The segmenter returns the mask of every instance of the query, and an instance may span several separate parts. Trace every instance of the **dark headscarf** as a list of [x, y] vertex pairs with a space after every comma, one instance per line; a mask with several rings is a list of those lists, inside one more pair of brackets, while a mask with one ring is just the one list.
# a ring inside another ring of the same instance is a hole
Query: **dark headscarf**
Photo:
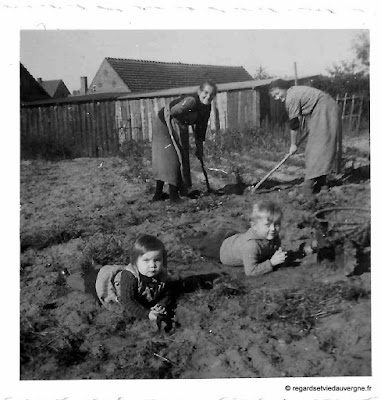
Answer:
[[290, 82], [286, 81], [282, 79], [277, 79], [273, 81], [272, 81], [269, 86], [269, 91], [270, 91], [275, 88], [286, 89], [286, 90], [290, 88], [291, 86]]

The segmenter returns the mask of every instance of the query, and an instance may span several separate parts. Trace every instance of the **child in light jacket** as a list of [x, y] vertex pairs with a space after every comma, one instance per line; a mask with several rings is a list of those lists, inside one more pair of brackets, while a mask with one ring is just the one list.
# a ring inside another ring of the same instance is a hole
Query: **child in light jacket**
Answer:
[[270, 201], [254, 204], [252, 212], [250, 216], [250, 227], [245, 233], [238, 233], [237, 231], [223, 230], [219, 232], [206, 235], [200, 248], [201, 254], [212, 258], [216, 258], [223, 264], [231, 266], [243, 266], [246, 276], [254, 276], [264, 274], [272, 271], [286, 261], [287, 253], [282, 250], [279, 234], [282, 216], [282, 209], [275, 203]]

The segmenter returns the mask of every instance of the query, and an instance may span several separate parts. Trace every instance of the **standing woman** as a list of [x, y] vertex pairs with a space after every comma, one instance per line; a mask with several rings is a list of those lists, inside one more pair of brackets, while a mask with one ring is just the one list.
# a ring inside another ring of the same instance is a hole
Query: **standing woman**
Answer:
[[153, 124], [152, 147], [152, 163], [154, 179], [156, 180], [156, 188], [153, 201], [158, 201], [163, 199], [163, 186], [166, 181], [169, 185], [169, 189], [170, 201], [175, 202], [180, 200], [179, 191], [181, 195], [187, 195], [188, 188], [192, 186], [190, 170], [189, 151], [189, 125], [195, 125], [194, 131], [196, 147], [196, 157], [202, 161], [203, 155], [203, 144], [210, 115], [211, 109], [211, 103], [217, 93], [217, 86], [212, 80], [205, 80], [199, 87], [197, 92], [192, 94], [186, 95], [174, 100], [168, 105], [162, 108], [155, 119]]
[[320, 191], [321, 187], [326, 185], [326, 176], [333, 168], [335, 163], [337, 140], [338, 132], [340, 128], [340, 123], [338, 107], [335, 101], [330, 95], [315, 88], [307, 86], [289, 86], [288, 82], [280, 79], [271, 82], [269, 91], [270, 95], [275, 98], [285, 102], [285, 107], [288, 114], [290, 128], [291, 144], [289, 152], [293, 154], [297, 151], [297, 147], [296, 143], [299, 125], [299, 117], [306, 117], [308, 135], [308, 139], [305, 151], [305, 160], [306, 168], [305, 172], [304, 193], [307, 198]]

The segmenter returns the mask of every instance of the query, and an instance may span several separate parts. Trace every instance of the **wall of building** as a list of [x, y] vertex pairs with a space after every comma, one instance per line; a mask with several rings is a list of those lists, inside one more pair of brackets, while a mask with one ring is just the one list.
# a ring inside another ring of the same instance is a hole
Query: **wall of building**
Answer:
[[130, 92], [128, 87], [119, 76], [111, 66], [107, 60], [104, 60], [101, 65], [88, 89], [90, 93], [91, 92], [101, 93], [122, 92]]

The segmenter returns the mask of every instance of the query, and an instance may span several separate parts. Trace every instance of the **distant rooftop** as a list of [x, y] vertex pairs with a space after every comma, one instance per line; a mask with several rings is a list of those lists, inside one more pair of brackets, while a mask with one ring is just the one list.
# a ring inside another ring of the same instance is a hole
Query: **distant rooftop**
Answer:
[[62, 80], [49, 80], [45, 81], [39, 81], [40, 84], [48, 94], [52, 97], [53, 97], [61, 81]]
[[116, 58], [107, 57], [106, 59], [133, 93], [134, 92], [141, 92], [190, 86], [199, 85], [204, 79], [211, 79], [218, 84], [232, 82], [238, 82], [252, 80], [252, 76], [241, 66], [226, 66], [195, 64], [174, 63], [153, 61], [140, 60]]

